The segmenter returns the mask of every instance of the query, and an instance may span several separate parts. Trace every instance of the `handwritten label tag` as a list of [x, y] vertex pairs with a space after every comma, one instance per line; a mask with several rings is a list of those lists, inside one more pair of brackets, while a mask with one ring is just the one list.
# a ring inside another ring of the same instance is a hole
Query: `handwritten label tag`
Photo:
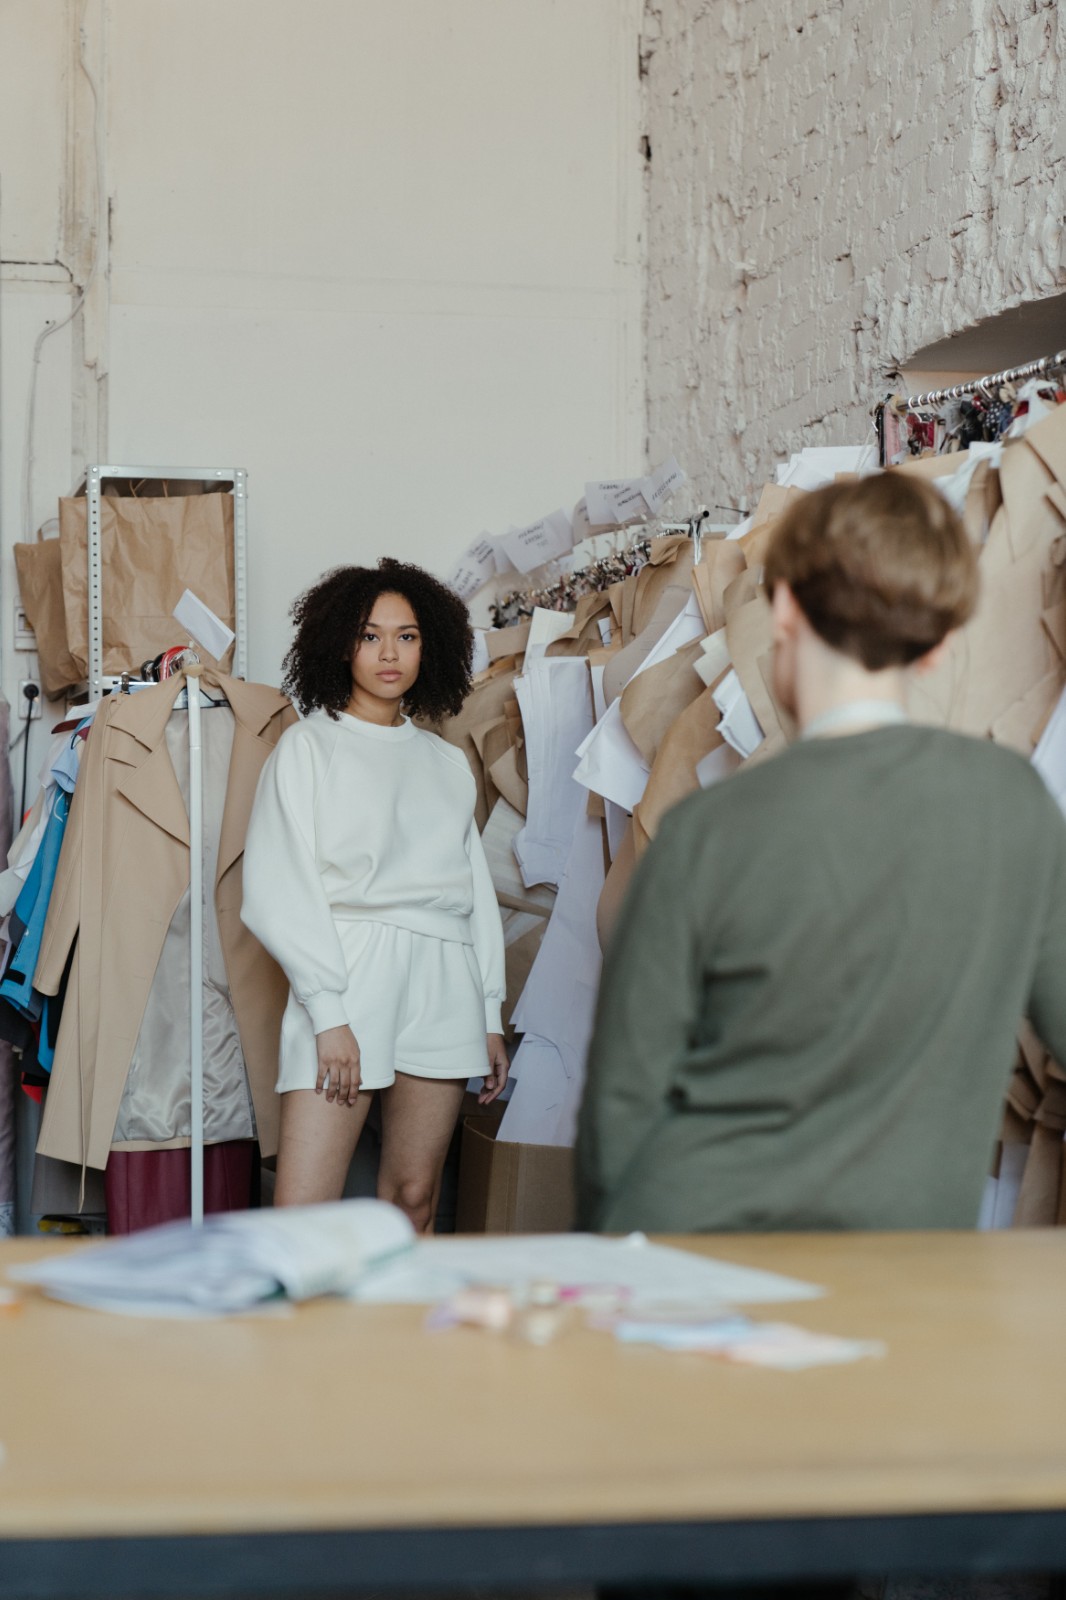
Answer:
[[673, 493], [687, 481], [686, 475], [672, 455], [670, 458], [643, 480], [643, 496], [652, 514], [657, 516]]
[[566, 512], [560, 509], [534, 523], [504, 535], [499, 542], [510, 560], [521, 572], [527, 573], [572, 549], [573, 539], [571, 521]]
[[494, 542], [488, 534], [483, 536], [468, 548], [453, 569], [447, 581], [449, 585], [462, 600], [466, 601], [473, 597], [496, 572], [496, 556]]
[[593, 526], [612, 526], [618, 521], [614, 501], [615, 493], [627, 487], [627, 480], [609, 480], [611, 481], [587, 482], [585, 486], [585, 501], [588, 521]]

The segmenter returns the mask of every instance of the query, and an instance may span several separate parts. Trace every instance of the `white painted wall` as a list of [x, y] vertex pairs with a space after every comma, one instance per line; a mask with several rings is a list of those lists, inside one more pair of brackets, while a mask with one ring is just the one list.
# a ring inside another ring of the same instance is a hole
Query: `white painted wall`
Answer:
[[[28, 148], [8, 99], [9, 79], [32, 67], [48, 89], [36, 111], [32, 180], [23, 178], [0, 222], [4, 258], [26, 234], [43, 260], [75, 197], [82, 262], [92, 206], [91, 105], [75, 63], [79, 13], [104, 100], [103, 176], [111, 211], [110, 245], [83, 336], [106, 394], [102, 447], [112, 462], [247, 466], [250, 481], [251, 675], [276, 683], [289, 635], [288, 604], [329, 565], [393, 553], [443, 572], [481, 530], [501, 531], [579, 499], [586, 477], [643, 470], [641, 171], [637, 58], [641, 0], [138, 0], [0, 0], [0, 153]], [[38, 294], [25, 317], [4, 279], [4, 606], [0, 617], [5, 692], [27, 672], [10, 650], [11, 542], [22, 535], [15, 485], [29, 347], [42, 316], [56, 313]], [[79, 343], [61, 334], [46, 347], [50, 378], [42, 388], [34, 503], [39, 518], [69, 486], [72, 430], [96, 391]], [[74, 154], [67, 151], [64, 119], [73, 104]]]
[[[1066, 8], [1052, 0], [878, 0], [647, 0], [644, 41], [651, 149], [648, 252], [647, 359], [650, 449], [675, 448], [700, 498], [746, 504], [778, 459], [803, 446], [863, 441], [872, 407], [892, 386], [889, 374], [926, 346], [995, 315], [1066, 290], [1066, 118], [1061, 114]], [[993, 366], [1050, 353], [1035, 339]]]

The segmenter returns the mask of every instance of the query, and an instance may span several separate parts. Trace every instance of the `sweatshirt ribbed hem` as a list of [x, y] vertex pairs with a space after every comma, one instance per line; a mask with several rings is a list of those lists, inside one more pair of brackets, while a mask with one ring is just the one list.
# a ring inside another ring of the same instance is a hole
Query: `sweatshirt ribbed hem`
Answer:
[[316, 1035], [335, 1027], [348, 1025], [349, 1019], [346, 1011], [344, 995], [333, 991], [319, 991], [302, 1001], [309, 1015]]

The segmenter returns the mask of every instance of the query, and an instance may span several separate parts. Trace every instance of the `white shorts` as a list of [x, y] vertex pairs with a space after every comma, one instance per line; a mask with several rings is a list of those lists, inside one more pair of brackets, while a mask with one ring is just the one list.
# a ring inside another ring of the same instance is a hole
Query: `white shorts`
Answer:
[[[481, 978], [473, 947], [366, 919], [336, 922], [350, 977], [345, 999], [348, 1020], [360, 1048], [362, 1089], [390, 1087], [397, 1071], [420, 1077], [467, 1079], [487, 1070], [485, 1005]], [[314, 1031], [306, 1009], [291, 992], [282, 1022], [277, 1093], [317, 1086], [318, 1058]]]

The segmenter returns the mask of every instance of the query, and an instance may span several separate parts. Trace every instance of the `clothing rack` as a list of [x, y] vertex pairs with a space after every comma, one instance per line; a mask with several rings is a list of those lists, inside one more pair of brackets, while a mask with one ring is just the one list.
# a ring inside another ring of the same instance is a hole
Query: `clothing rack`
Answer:
[[1057, 370], [1066, 370], [1066, 349], [1059, 352], [1028, 363], [956, 385], [907, 397], [901, 404], [907, 410], [920, 410], [963, 398], [969, 394], [979, 393], [989, 398], [1004, 385], [1019, 382]]
[[101, 512], [102, 485], [109, 480], [199, 481], [204, 484], [231, 483], [234, 503], [234, 526], [233, 537], [235, 636], [232, 676], [239, 678], [247, 677], [247, 470], [144, 465], [90, 464], [86, 469], [88, 592], [88, 697], [91, 704], [102, 699], [105, 689], [117, 686], [119, 678], [105, 678], [103, 671], [103, 625], [104, 613]]
[[640, 535], [623, 549], [599, 558], [566, 574], [553, 584], [509, 593], [492, 606], [495, 627], [514, 626], [531, 615], [534, 609], [567, 611], [585, 594], [604, 591], [647, 563], [653, 538], [684, 535], [694, 542], [694, 563], [698, 564], [701, 556], [702, 528], [710, 513], [706, 506], [701, 506], [693, 517], [682, 520], [657, 521], [653, 527], [638, 523], [635, 529]]

